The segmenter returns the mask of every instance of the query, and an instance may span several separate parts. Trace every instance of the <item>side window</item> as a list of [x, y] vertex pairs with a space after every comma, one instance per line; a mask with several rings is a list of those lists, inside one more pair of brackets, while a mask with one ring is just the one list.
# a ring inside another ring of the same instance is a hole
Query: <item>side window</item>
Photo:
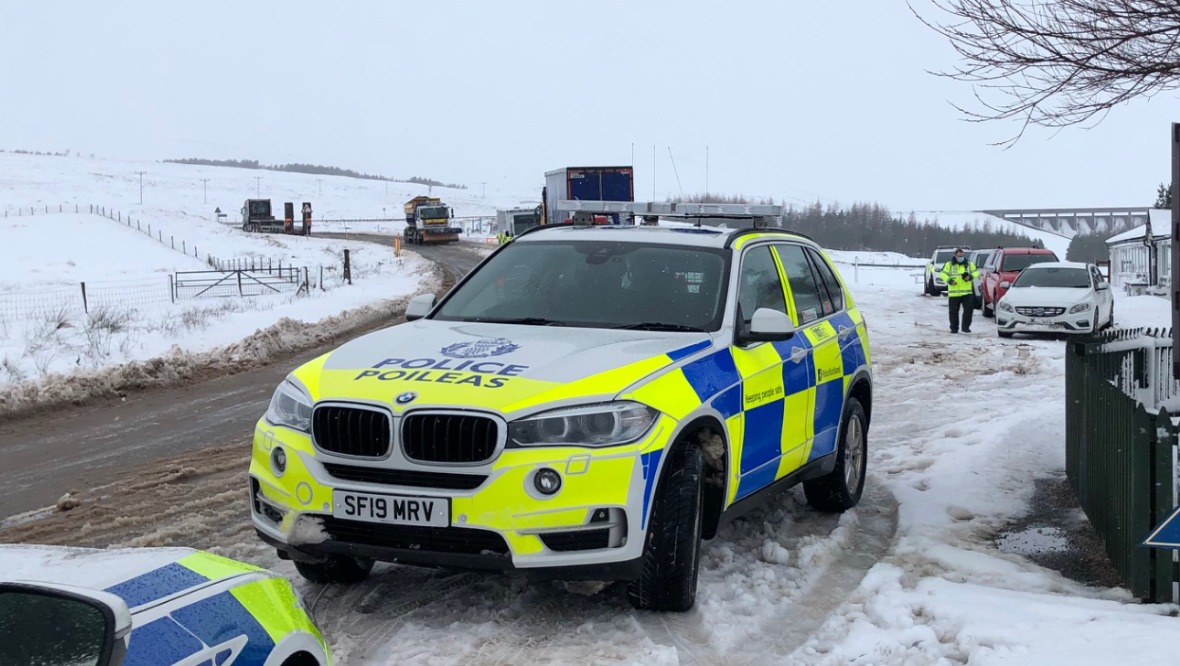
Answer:
[[821, 295], [813, 270], [802, 246], [791, 244], [778, 244], [776, 248], [783, 265], [793, 297], [798, 320], [796, 324], [800, 326], [806, 325], [823, 317], [823, 307]]
[[818, 274], [818, 281], [822, 287], [821, 297], [826, 290], [827, 301], [822, 304], [825, 315], [844, 310], [845, 307], [842, 288], [833, 270], [826, 260], [818, 252], [808, 247], [806, 252], [812, 261], [815, 269]]
[[759, 308], [770, 308], [786, 314], [787, 310], [782, 284], [769, 246], [760, 246], [747, 251], [742, 259], [740, 283], [738, 289], [738, 298], [742, 327], [747, 329], [755, 310]]

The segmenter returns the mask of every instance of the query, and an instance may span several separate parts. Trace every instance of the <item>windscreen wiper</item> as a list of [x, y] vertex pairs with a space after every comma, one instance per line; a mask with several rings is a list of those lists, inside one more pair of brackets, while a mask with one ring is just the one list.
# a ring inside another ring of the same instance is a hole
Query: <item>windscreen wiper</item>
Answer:
[[520, 317], [518, 318], [476, 318], [473, 320], [481, 323], [494, 323], [545, 326], [564, 325], [564, 322], [538, 317]]
[[639, 323], [616, 326], [611, 328], [625, 330], [673, 331], [678, 332], [704, 332], [704, 329], [698, 327], [660, 322], [643, 322]]

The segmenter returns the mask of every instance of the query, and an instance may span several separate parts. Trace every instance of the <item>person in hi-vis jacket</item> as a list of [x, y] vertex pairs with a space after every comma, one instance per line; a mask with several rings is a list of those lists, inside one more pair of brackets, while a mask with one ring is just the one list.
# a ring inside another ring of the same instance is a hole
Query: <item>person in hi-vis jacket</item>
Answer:
[[979, 270], [973, 263], [966, 259], [962, 248], [957, 248], [953, 257], [941, 269], [940, 276], [947, 285], [950, 332], [954, 334], [960, 332], [960, 309], [962, 310], [961, 331], [970, 332], [974, 308], [974, 297], [973, 284], [979, 277]]

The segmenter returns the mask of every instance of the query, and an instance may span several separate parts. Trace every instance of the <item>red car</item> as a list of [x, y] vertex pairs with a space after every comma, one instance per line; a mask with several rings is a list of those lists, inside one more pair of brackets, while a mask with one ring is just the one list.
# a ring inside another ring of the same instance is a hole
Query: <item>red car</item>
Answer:
[[1004, 295], [1011, 284], [1025, 267], [1038, 263], [1059, 261], [1058, 257], [1051, 250], [1033, 247], [1001, 247], [991, 254], [984, 266], [980, 267], [980, 290], [983, 302], [982, 311], [985, 317], [994, 317], [995, 305]]

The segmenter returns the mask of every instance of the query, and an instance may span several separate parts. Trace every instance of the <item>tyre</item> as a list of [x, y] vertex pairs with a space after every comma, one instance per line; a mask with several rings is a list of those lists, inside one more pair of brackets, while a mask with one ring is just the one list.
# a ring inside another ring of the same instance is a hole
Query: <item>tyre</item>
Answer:
[[838, 434], [837, 460], [834, 470], [826, 476], [804, 482], [804, 492], [809, 504], [817, 510], [825, 512], [842, 512], [857, 506], [863, 492], [867, 465], [867, 418], [862, 406], [856, 398], [849, 398], [845, 408]]
[[1113, 328], [1115, 324], [1114, 320], [1113, 309], [1113, 303], [1110, 308], [1109, 316], [1107, 321], [1106, 328]]
[[697, 446], [681, 443], [674, 448], [665, 464], [666, 469], [657, 488], [643, 554], [642, 577], [629, 583], [627, 593], [632, 607], [645, 610], [683, 612], [691, 609], [695, 603], [703, 520], [703, 454]]
[[373, 561], [338, 555], [331, 555], [326, 561], [315, 563], [304, 562], [296, 560], [294, 563], [297, 570], [308, 581], [321, 584], [338, 583], [354, 583], [362, 581], [368, 576], [374, 565]]
[[1100, 332], [1100, 327], [1099, 312], [1095, 309], [1093, 322], [1092, 325], [1092, 332], [1096, 333]]
[[985, 297], [981, 310], [984, 317], [990, 318], [994, 318], [995, 315], [994, 308], [989, 306]]

